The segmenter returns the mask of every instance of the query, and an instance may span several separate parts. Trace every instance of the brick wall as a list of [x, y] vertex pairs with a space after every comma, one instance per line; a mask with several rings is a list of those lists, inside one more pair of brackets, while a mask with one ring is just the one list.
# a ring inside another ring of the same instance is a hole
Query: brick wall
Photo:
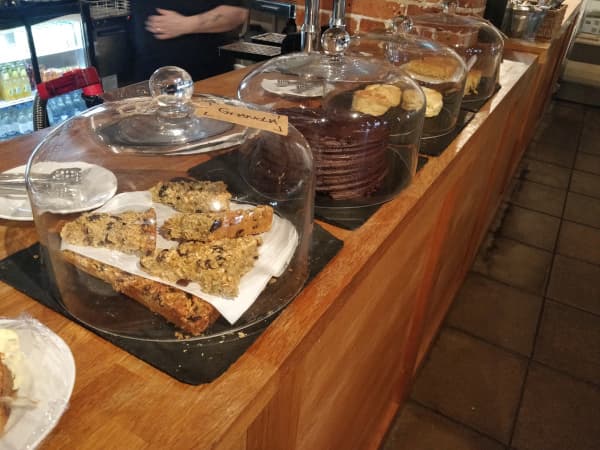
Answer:
[[[357, 31], [366, 31], [384, 28], [387, 21], [397, 14], [402, 13], [410, 15], [415, 15], [425, 12], [436, 12], [441, 10], [443, 1], [428, 0], [346, 0], [346, 23], [347, 29], [351, 34]], [[457, 13], [483, 16], [487, 0], [458, 0]], [[333, 0], [320, 0], [320, 17], [321, 25], [328, 24], [332, 8]], [[299, 27], [304, 23], [304, 0], [296, 0], [297, 8], [297, 14], [296, 21]]]

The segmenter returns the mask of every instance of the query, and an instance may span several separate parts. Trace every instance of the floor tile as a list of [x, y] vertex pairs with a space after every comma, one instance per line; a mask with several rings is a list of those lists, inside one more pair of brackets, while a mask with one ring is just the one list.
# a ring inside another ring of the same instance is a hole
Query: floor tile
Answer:
[[567, 191], [536, 183], [526, 181], [522, 181], [517, 184], [515, 189], [511, 194], [509, 202], [530, 209], [559, 217], [561, 216]]
[[529, 371], [523, 401], [520, 409], [512, 445], [519, 450], [597, 450], [600, 439], [600, 427], [598, 423], [598, 406], [600, 402], [600, 389], [533, 363]]
[[600, 198], [600, 175], [593, 174], [576, 170], [574, 170], [572, 174], [570, 189], [570, 191], [591, 196], [593, 197]]
[[600, 266], [594, 265], [573, 259], [560, 255], [556, 255], [553, 264], [547, 295], [550, 298], [585, 310], [600, 315]]
[[529, 294], [472, 272], [468, 275], [457, 296], [446, 320], [447, 325], [458, 328], [492, 343], [527, 356], [531, 354], [533, 347], [533, 343], [542, 302], [542, 297]]
[[563, 216], [567, 220], [594, 227], [600, 228], [600, 198], [596, 198], [571, 192], [567, 193], [567, 199]]
[[551, 120], [541, 125], [539, 130], [536, 133], [534, 137], [534, 142], [538, 144], [550, 146], [556, 148], [567, 148], [573, 144], [573, 133], [572, 128], [580, 128], [583, 123], [574, 123], [572, 127], [564, 127], [556, 125], [556, 120]]
[[413, 402], [408, 402], [391, 427], [385, 441], [379, 450], [426, 450], [441, 449], [464, 450], [502, 450], [505, 448], [500, 444], [467, 428], [447, 419], [436, 413]]
[[540, 328], [536, 341], [534, 359], [551, 367], [565, 372], [582, 379], [593, 383], [600, 384], [600, 317], [553, 301], [547, 301], [545, 305]]
[[541, 161], [526, 158], [522, 160], [523, 178], [527, 180], [563, 189], [567, 189], [569, 184], [570, 170], [567, 168]]
[[516, 413], [527, 363], [525, 359], [454, 330], [443, 329], [418, 377], [414, 386], [412, 396], [418, 402], [500, 441], [507, 444], [510, 437], [513, 418]]
[[517, 240], [521, 242], [552, 251], [555, 245], [560, 224], [560, 218], [527, 209], [521, 208], [515, 205], [510, 205], [505, 214], [499, 233], [503, 236]]
[[557, 247], [557, 253], [574, 258], [595, 264], [600, 264], [600, 229], [574, 223], [567, 221], [563, 221], [559, 236]]
[[571, 135], [571, 142], [565, 145], [557, 144], [559, 143], [533, 141], [528, 147], [526, 153], [526, 157], [532, 159], [546, 162], [569, 168], [573, 167], [576, 151]]
[[584, 120], [584, 125], [580, 137], [579, 149], [580, 151], [592, 154], [600, 155], [600, 115], [596, 112], [591, 113], [589, 109], [586, 113], [586, 116]]
[[600, 175], [600, 155], [595, 155], [587, 153], [578, 152], [576, 156], [575, 165], [575, 169], [582, 171], [589, 172]]
[[552, 253], [525, 245], [510, 239], [496, 237], [488, 249], [484, 249], [479, 253], [473, 266], [473, 270], [494, 279], [537, 295], [543, 295], [552, 260]]

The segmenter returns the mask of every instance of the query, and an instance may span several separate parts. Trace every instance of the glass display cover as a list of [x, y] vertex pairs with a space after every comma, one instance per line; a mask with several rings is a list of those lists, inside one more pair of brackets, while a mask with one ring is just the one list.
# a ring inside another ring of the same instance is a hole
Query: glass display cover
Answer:
[[426, 108], [422, 139], [436, 138], [453, 131], [460, 111], [466, 78], [466, 65], [460, 56], [454, 51], [447, 47], [430, 40], [417, 37], [409, 34], [413, 23], [407, 18], [396, 18], [394, 29], [361, 33], [352, 37], [350, 51], [354, 54], [365, 56], [375, 56], [385, 59], [402, 69], [421, 86], [426, 98]]
[[349, 40], [345, 39], [343, 30], [332, 28], [322, 36], [323, 52], [295, 53], [271, 59], [246, 76], [238, 87], [238, 97], [245, 102], [260, 104], [279, 114], [286, 115], [291, 123], [305, 136], [312, 149], [316, 174], [316, 207], [345, 208], [379, 204], [392, 198], [409, 184], [416, 170], [419, 142], [421, 136], [425, 111], [425, 100], [421, 88], [400, 70], [381, 58], [345, 54]]
[[414, 25], [413, 32], [420, 36], [450, 47], [463, 57], [468, 71], [464, 92], [464, 102], [469, 103], [482, 101], [492, 96], [496, 89], [498, 83], [499, 69], [502, 58], [504, 43], [502, 34], [489, 22], [479, 17], [458, 15], [454, 13], [454, 4], [444, 11], [437, 14], [425, 14], [412, 17]]
[[57, 126], [34, 150], [27, 167], [27, 186], [53, 293], [68, 312], [89, 327], [126, 339], [158, 341], [192, 340], [197, 343], [212, 343], [247, 335], [273, 318], [300, 291], [307, 277], [308, 257], [313, 218], [314, 176], [310, 148], [300, 133], [292, 126], [277, 133], [203, 116], [204, 105], [211, 104], [234, 115], [268, 118], [274, 115], [236, 100], [193, 94], [188, 73], [172, 67], [159, 70], [150, 80], [154, 98], [141, 97], [103, 103]]

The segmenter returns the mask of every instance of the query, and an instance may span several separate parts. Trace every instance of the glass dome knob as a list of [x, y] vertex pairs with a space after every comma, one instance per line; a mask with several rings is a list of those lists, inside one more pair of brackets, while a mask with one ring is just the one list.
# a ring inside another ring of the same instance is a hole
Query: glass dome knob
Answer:
[[323, 52], [328, 55], [342, 55], [350, 45], [350, 35], [343, 27], [334, 27], [328, 29], [322, 34], [321, 41]]
[[172, 115], [177, 112], [184, 113], [186, 109], [185, 105], [189, 102], [192, 97], [194, 89], [192, 77], [186, 71], [178, 67], [172, 66], [158, 68], [149, 79], [149, 86], [151, 94], [156, 100], [159, 107], [159, 114], [162, 112], [168, 115]]
[[456, 1], [452, 0], [448, 0], [443, 3], [443, 12], [447, 14], [456, 14], [458, 4]]
[[392, 30], [394, 34], [409, 34], [413, 27], [413, 23], [410, 17], [404, 15], [400, 15], [392, 18]]

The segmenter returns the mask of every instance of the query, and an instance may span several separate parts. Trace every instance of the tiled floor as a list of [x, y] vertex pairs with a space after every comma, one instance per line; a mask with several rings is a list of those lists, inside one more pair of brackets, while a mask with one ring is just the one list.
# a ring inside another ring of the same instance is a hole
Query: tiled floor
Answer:
[[490, 233], [457, 297], [413, 387], [410, 398], [388, 432], [381, 450], [600, 450], [600, 109], [555, 100], [543, 119], [517, 173], [514, 192], [495, 222], [500, 225]]

